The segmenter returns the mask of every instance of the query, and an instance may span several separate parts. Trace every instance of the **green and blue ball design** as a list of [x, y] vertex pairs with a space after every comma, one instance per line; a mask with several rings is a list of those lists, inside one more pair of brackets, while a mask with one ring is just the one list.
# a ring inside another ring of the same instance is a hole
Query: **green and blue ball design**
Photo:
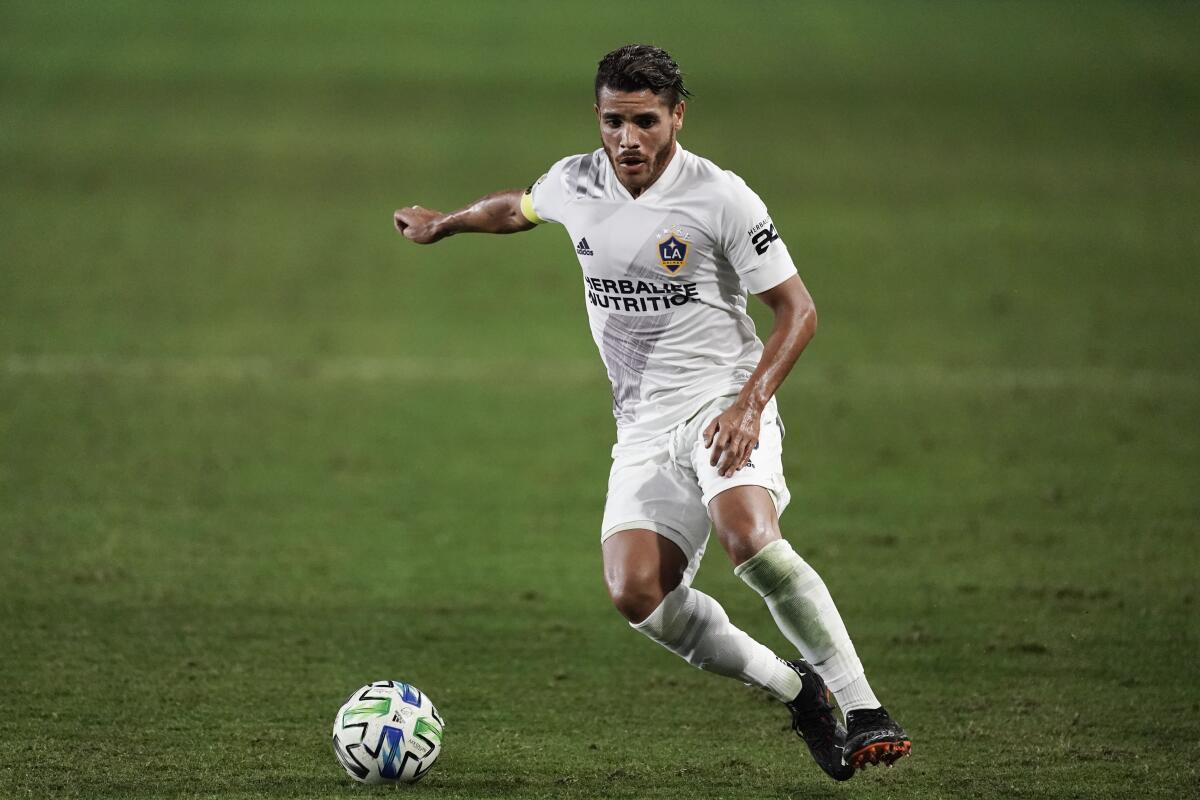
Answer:
[[427, 774], [440, 754], [444, 727], [444, 722], [427, 695], [412, 685], [399, 681], [384, 680], [371, 683], [355, 691], [338, 711], [333, 724], [332, 746], [340, 764], [353, 779], [367, 784], [416, 782]]

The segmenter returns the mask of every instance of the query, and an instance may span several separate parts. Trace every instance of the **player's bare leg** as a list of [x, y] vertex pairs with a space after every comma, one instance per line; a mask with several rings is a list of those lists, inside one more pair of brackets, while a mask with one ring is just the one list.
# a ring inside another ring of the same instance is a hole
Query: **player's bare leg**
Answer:
[[606, 586], [615, 607], [632, 625], [640, 624], [658, 608], [667, 594], [680, 585], [687, 567], [687, 560], [679, 546], [652, 531], [644, 529], [630, 529], [610, 535], [603, 543], [604, 571]]
[[904, 730], [888, 716], [873, 693], [844, 624], [822, 579], [781, 536], [775, 506], [767, 490], [758, 486], [737, 486], [715, 495], [708, 507], [720, 542], [734, 564], [736, 574], [763, 597], [781, 631], [792, 642], [823, 679], [836, 698], [846, 720], [846, 761], [856, 768], [871, 763], [891, 763], [909, 752], [912, 744]]
[[793, 698], [800, 688], [800, 681], [794, 672], [770, 650], [730, 623], [725, 612], [713, 598], [682, 583], [688, 562], [681, 549], [665, 537], [646, 529], [630, 529], [611, 534], [603, 543], [605, 581], [614, 605], [634, 628], [698, 668], [761, 687], [783, 700]]

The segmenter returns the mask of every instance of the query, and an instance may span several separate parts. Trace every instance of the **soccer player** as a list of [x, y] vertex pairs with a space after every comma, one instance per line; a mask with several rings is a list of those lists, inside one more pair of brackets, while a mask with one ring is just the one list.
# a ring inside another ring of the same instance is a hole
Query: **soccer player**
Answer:
[[[595, 107], [603, 148], [559, 160], [528, 189], [495, 192], [452, 214], [414, 206], [395, 211], [394, 224], [406, 239], [425, 245], [462, 232], [515, 233], [552, 221], [566, 226], [582, 271], [584, 297], [593, 336], [611, 380], [617, 433], [601, 531], [604, 574], [612, 602], [633, 628], [703, 670], [761, 687], [788, 706], [794, 727], [824, 772], [840, 781], [868, 764], [890, 764], [910, 751], [910, 738], [877, 701], [838, 611], [822, 579], [781, 535], [778, 520], [790, 497], [782, 471], [783, 428], [774, 395], [817, 329], [814, 305], [762, 201], [740, 178], [678, 145], [688, 94], [677, 63], [661, 48], [631, 44], [608, 53], [600, 62], [595, 82]], [[804, 658], [785, 661], [731, 623], [718, 601], [691, 586], [712, 529], [734, 565], [734, 573], [763, 598], [778, 627]], [[749, 291], [773, 311], [773, 326], [764, 348], [746, 311]], [[844, 726], [833, 713], [831, 693], [844, 717]]]

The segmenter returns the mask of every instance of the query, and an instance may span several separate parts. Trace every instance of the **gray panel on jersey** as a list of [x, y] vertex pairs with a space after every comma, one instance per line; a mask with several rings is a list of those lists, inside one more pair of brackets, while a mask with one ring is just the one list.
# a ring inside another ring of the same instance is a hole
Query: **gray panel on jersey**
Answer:
[[601, 159], [606, 157], [598, 153], [594, 152], [582, 156], [575, 165], [573, 173], [568, 179], [568, 185], [570, 189], [577, 198], [585, 197], [598, 199], [603, 197], [604, 172], [601, 170], [604, 165]]
[[[627, 314], [610, 313], [604, 327], [601, 346], [602, 357], [608, 369], [613, 389], [613, 413], [619, 423], [633, 422], [646, 365], [656, 345], [669, 331], [669, 324], [674, 314], [674, 310], [658, 314]], [[634, 264], [628, 272], [630, 278], [635, 280], [662, 281], [661, 274]]]
[[668, 331], [673, 312], [648, 315], [636, 315], [610, 314], [603, 331], [602, 352], [613, 388], [613, 411], [619, 422], [633, 421], [632, 405], [626, 413], [627, 405], [638, 400], [646, 364], [655, 345]]

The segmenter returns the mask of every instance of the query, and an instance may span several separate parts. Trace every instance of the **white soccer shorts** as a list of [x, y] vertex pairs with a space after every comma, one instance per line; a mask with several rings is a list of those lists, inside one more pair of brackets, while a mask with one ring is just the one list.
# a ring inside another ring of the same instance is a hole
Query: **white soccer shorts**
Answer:
[[647, 442], [614, 446], [607, 498], [601, 530], [601, 541], [622, 530], [649, 529], [678, 545], [689, 561], [683, 584], [689, 585], [699, 566], [711, 529], [707, 508], [713, 497], [729, 488], [746, 485], [762, 486], [768, 490], [778, 514], [782, 514], [790, 499], [782, 469], [782, 442], [785, 432], [773, 397], [761, 414], [759, 442], [747, 465], [728, 477], [722, 477], [710, 463], [711, 449], [705, 447], [703, 433], [709, 422], [736, 401], [736, 395], [727, 395], [708, 401], [686, 422]]

